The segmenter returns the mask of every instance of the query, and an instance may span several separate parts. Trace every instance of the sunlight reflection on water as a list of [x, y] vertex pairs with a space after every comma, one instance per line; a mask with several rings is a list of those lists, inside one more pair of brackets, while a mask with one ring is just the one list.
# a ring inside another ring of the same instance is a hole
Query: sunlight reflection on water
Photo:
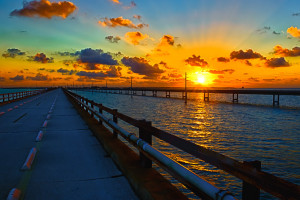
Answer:
[[[290, 109], [275, 108], [270, 107], [272, 101], [270, 96], [247, 95], [239, 97], [246, 103], [242, 104], [236, 104], [226, 103], [231, 101], [227, 95], [213, 94], [211, 98], [213, 101], [208, 103], [203, 101], [203, 94], [196, 94], [190, 95], [194, 100], [185, 105], [182, 100], [159, 98], [143, 97], [112, 94], [95, 93], [78, 91], [79, 94], [111, 108], [117, 108], [119, 112], [138, 119], [145, 119], [152, 121], [152, 125], [182, 138], [236, 159], [240, 161], [247, 160], [258, 160], [262, 161], [262, 170], [268, 172], [292, 182], [299, 184], [300, 169], [299, 165], [300, 161], [300, 97], [284, 97], [281, 103], [288, 102], [285, 106]], [[227, 189], [233, 193], [239, 198], [241, 198], [241, 188], [242, 182], [236, 178], [208, 164], [185, 153], [158, 139], [154, 139], [153, 144], [154, 146], [176, 161], [223, 189]], [[197, 198], [169, 175], [165, 175], [176, 185], [183, 191], [189, 194], [189, 198]], [[137, 133], [136, 128], [130, 127], [124, 123], [119, 124], [131, 132]], [[270, 199], [270, 196], [263, 194], [263, 199]], [[264, 105], [262, 106], [247, 105], [252, 103], [256, 105]], [[217, 99], [224, 103], [215, 102]], [[158, 170], [165, 174], [160, 168]], [[180, 93], [177, 97], [181, 98]]]

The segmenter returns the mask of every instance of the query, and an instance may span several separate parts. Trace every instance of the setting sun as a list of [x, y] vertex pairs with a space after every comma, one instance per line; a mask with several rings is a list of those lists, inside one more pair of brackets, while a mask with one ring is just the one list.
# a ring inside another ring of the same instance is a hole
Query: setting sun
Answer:
[[206, 83], [204, 82], [206, 81], [204, 76], [203, 75], [199, 75], [197, 79], [197, 82], [202, 84]]

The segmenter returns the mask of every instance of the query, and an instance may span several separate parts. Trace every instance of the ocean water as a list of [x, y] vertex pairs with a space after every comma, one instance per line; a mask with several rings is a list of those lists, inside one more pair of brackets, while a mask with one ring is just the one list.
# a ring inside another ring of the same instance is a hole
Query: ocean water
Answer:
[[[145, 119], [152, 122], [152, 125], [177, 136], [241, 161], [247, 161], [260, 160], [262, 163], [262, 170], [294, 183], [300, 184], [300, 96], [280, 96], [280, 102], [281, 106], [278, 108], [272, 108], [272, 96], [262, 95], [239, 95], [239, 104], [231, 104], [232, 95], [220, 94], [210, 94], [210, 102], [203, 102], [203, 94], [189, 94], [190, 99], [186, 105], [181, 99], [160, 98], [112, 94], [77, 90], [79, 91], [73, 91], [105, 106], [116, 109], [120, 112], [137, 119]], [[242, 181], [217, 168], [206, 163], [158, 139], [154, 139], [153, 143], [154, 147], [215, 185], [222, 189], [226, 189], [233, 193], [237, 198], [241, 199], [241, 193]], [[195, 195], [157, 166], [155, 167], [182, 191], [188, 195], [191, 199], [198, 199]], [[137, 133], [137, 129], [124, 123], [119, 124], [127, 130]], [[262, 193], [262, 199], [277, 199], [268, 194]], [[158, 96], [165, 96], [165, 93], [158, 93]], [[181, 98], [181, 93], [176, 96]], [[177, 95], [171, 93], [171, 97]]]
[[24, 91], [31, 91], [36, 89], [28, 88], [22, 88], [24, 89], [18, 88], [0, 88], [0, 94], [12, 93]]

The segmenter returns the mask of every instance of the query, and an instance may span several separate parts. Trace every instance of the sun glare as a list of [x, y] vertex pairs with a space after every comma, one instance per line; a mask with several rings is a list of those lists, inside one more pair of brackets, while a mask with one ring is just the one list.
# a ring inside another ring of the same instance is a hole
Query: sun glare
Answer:
[[197, 80], [198, 83], [204, 84], [205, 82], [206, 81], [204, 76], [202, 75], [198, 75]]

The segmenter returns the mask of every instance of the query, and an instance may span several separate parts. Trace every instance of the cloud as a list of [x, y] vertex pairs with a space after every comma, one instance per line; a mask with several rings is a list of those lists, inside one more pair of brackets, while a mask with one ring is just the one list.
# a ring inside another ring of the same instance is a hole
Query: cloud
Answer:
[[164, 72], [164, 70], [160, 69], [159, 68], [158, 64], [153, 65], [153, 66], [149, 64], [149, 62], [145, 59], [141, 57], [140, 58], [136, 57], [131, 58], [127, 57], [123, 57], [121, 61], [124, 65], [130, 67], [131, 71], [133, 71], [133, 72], [141, 75], [145, 75], [148, 78], [154, 78], [158, 76]]
[[227, 69], [223, 70], [209, 70], [209, 73], [216, 74], [223, 74], [227, 73], [231, 74], [235, 72], [235, 70], [233, 69]]
[[133, 8], [137, 6], [135, 2], [133, 1], [131, 1], [129, 6], [125, 6], [122, 8], [126, 9], [130, 9]]
[[264, 57], [260, 54], [255, 52], [254, 53], [252, 49], [248, 49], [248, 50], [244, 52], [243, 50], [235, 51], [231, 52], [230, 57], [230, 59], [254, 59], [259, 58], [263, 59]]
[[2, 82], [6, 80], [5, 77], [0, 77], [0, 82]]
[[61, 68], [56, 71], [60, 73], [63, 75], [72, 75], [76, 73], [78, 71], [72, 70], [70, 70]]
[[20, 56], [25, 55], [25, 52], [21, 52], [21, 50], [13, 48], [11, 49], [7, 49], [7, 51], [6, 51], [1, 55], [6, 58], [10, 57], [11, 58], [15, 58], [16, 56]]
[[116, 4], [120, 4], [122, 3], [118, 0], [109, 0], [112, 2]]
[[116, 65], [119, 63], [114, 59], [113, 59], [112, 55], [108, 53], [104, 53], [104, 51], [100, 49], [96, 49], [86, 48], [88, 49], [84, 49], [78, 52], [79, 58], [76, 60], [80, 63], [82, 63], [86, 64], [86, 69], [89, 70], [98, 70], [97, 64], [98, 65], [100, 64], [105, 65]]
[[119, 77], [121, 76], [121, 72], [120, 72], [122, 68], [121, 67], [111, 66], [110, 66], [108, 70], [105, 72], [91, 72], [81, 71], [76, 73], [77, 76], [84, 77], [91, 79], [102, 79], [106, 77], [110, 77], [114, 78], [115, 77]]
[[280, 35], [280, 32], [273, 31], [272, 33], [275, 35]]
[[108, 36], [104, 38], [111, 43], [117, 43], [122, 39], [118, 36], [114, 37], [115, 36]]
[[228, 58], [222, 57], [218, 57], [217, 60], [219, 62], [226, 62], [224, 63], [230, 62], [230, 59]]
[[267, 59], [265, 63], [265, 66], [268, 67], [272, 68], [283, 67], [287, 67], [291, 65], [283, 58], [285, 57], [281, 57], [279, 58], [275, 58]]
[[110, 18], [110, 19], [106, 17], [103, 21], [100, 21], [99, 19], [98, 23], [104, 27], [108, 26], [109, 27], [124, 27], [136, 29], [140, 29], [146, 27], [148, 27], [148, 24], [141, 23], [136, 25], [129, 19], [124, 19], [121, 15], [120, 17], [114, 18]]
[[142, 17], [139, 15], [134, 15], [133, 18], [138, 19], [140, 22]]
[[140, 32], [127, 32], [125, 35], [125, 41], [134, 45], [139, 45], [141, 41], [147, 38], [149, 38], [149, 35], [145, 34], [143, 34]]
[[265, 33], [271, 29], [271, 27], [269, 26], [264, 26], [263, 28], [256, 30], [257, 32], [261, 34]]
[[287, 29], [287, 33], [288, 33], [292, 36], [296, 38], [300, 38], [300, 29], [299, 29], [296, 27], [291, 27]]
[[190, 57], [185, 60], [186, 64], [188, 64], [192, 66], [196, 66], [203, 67], [207, 66], [208, 64], [205, 60], [200, 58], [200, 56], [191, 55], [193, 56], [191, 57]]
[[39, 1], [35, 0], [30, 2], [24, 1], [23, 4], [23, 8], [18, 10], [16, 9], [10, 13], [10, 16], [34, 17], [38, 17], [51, 19], [52, 17], [56, 16], [60, 17], [64, 19], [68, 17], [69, 15], [75, 11], [77, 7], [72, 3], [67, 1], [57, 2], [55, 2], [51, 3], [50, 1], [46, 0], [41, 0]]
[[26, 78], [27, 80], [42, 81], [47, 81], [48, 79], [48, 75], [42, 75], [41, 73], [37, 73], [35, 77], [27, 76]]
[[15, 77], [11, 77], [10, 80], [16, 81], [20, 81], [24, 80], [24, 76], [22, 75], [16, 75]]
[[161, 41], [159, 45], [160, 46], [173, 46], [174, 44], [174, 37], [170, 35], [164, 35], [161, 39]]
[[295, 47], [291, 50], [284, 48], [279, 45], [278, 45], [274, 47], [274, 53], [275, 55], [279, 55], [285, 57], [295, 57], [300, 56], [300, 47]]
[[252, 66], [252, 64], [249, 60], [245, 60], [245, 64], [249, 66]]
[[293, 13], [292, 16], [300, 16], [300, 13]]
[[79, 51], [78, 51], [74, 53], [68, 52], [57, 52], [58, 55], [63, 56], [69, 56], [74, 57], [79, 55]]
[[247, 79], [250, 81], [255, 82], [259, 82], [261, 81], [257, 78], [252, 77]]
[[44, 63], [53, 63], [54, 61], [54, 59], [52, 57], [48, 58], [47, 57], [44, 53], [38, 53], [34, 56], [27, 56], [29, 57], [29, 61], [32, 61]]

